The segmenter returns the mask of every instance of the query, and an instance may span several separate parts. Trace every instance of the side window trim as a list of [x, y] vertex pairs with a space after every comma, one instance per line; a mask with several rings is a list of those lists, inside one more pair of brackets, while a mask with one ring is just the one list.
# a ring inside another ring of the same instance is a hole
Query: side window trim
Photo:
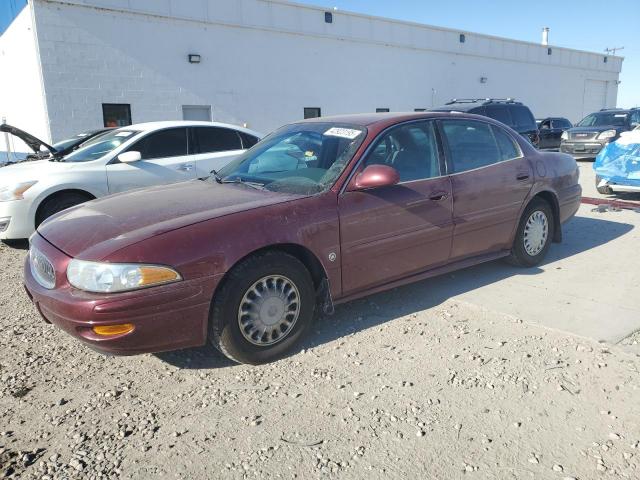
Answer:
[[496, 143], [497, 150], [501, 153], [500, 147], [495, 137], [493, 127], [500, 128], [515, 144], [520, 154], [518, 157], [500, 161], [472, 169], [459, 172], [454, 172], [452, 162], [450, 149], [448, 141], [444, 132], [441, 119], [437, 119], [438, 129], [441, 133], [445, 156], [447, 170], [447, 175], [457, 175], [475, 171], [481, 169], [491, 167], [506, 162], [523, 158], [524, 154], [520, 145], [506, 129], [488, 122], [481, 120], [461, 118], [446, 118], [446, 121], [470, 121], [484, 124], [489, 126], [489, 130]]

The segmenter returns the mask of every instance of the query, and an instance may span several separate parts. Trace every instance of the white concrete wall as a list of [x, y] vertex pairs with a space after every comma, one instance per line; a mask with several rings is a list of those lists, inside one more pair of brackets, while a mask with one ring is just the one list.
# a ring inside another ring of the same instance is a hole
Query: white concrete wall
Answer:
[[[31, 6], [27, 5], [19, 14], [10, 26], [0, 37], [0, 123], [4, 117], [8, 123], [26, 130], [45, 141], [49, 140], [49, 129], [46, 115], [40, 68], [38, 59], [36, 37], [32, 24]], [[14, 137], [10, 137], [16, 152], [26, 152], [31, 151], [21, 141]], [[7, 149], [4, 134], [0, 133], [0, 163], [4, 160]]]
[[[266, 132], [282, 124], [302, 118], [304, 107], [321, 107], [323, 116], [344, 113], [374, 111], [376, 107], [389, 107], [393, 112], [442, 104], [453, 97], [514, 97], [530, 106], [536, 116], [563, 115], [576, 122], [583, 116], [584, 85], [587, 79], [607, 81], [607, 105], [615, 106], [621, 59], [612, 57], [604, 64], [603, 55], [553, 47], [552, 56], [540, 45], [334, 11], [334, 24], [325, 24], [323, 9], [263, 0], [54, 0], [34, 0], [52, 134], [57, 138], [102, 124], [101, 103], [131, 103], [133, 122], [182, 118], [181, 105], [211, 105], [214, 120], [242, 123]], [[203, 63], [194, 66], [186, 61], [189, 53], [201, 54]], [[459, 43], [459, 33], [466, 33], [466, 43]]]

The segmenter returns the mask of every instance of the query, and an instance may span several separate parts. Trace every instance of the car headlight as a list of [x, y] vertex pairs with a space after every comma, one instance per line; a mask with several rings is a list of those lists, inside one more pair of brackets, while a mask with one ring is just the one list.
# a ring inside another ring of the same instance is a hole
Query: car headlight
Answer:
[[567, 131], [563, 131], [561, 135], [561, 139], [564, 140], [568, 140], [569, 138], [568, 133]]
[[597, 139], [602, 140], [609, 139], [615, 137], [617, 133], [616, 130], [607, 130], [605, 131], [600, 133], [597, 137]]
[[0, 202], [3, 202], [16, 200], [20, 200], [24, 198], [24, 193], [30, 188], [38, 182], [36, 181], [31, 181], [29, 182], [22, 182], [4, 186], [0, 186]]
[[67, 277], [70, 284], [79, 289], [86, 291], [98, 293], [111, 293], [128, 291], [175, 282], [182, 279], [178, 273], [169, 267], [155, 265], [135, 264], [100, 263], [73, 259], [67, 267]]

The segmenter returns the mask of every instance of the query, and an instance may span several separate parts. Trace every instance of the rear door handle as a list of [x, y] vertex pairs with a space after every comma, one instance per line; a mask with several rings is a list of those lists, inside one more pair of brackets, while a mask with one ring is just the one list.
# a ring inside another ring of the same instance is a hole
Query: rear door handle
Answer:
[[448, 198], [448, 193], [446, 192], [436, 192], [438, 193], [434, 193], [428, 198], [432, 201], [440, 201], [444, 200]]
[[519, 181], [523, 181], [529, 179], [530, 175], [527, 173], [517, 174], [516, 179]]

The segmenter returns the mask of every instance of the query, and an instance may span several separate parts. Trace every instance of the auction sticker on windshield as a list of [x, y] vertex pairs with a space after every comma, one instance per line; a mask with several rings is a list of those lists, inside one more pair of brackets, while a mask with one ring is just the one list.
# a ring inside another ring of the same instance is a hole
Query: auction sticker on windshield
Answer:
[[356, 138], [362, 132], [359, 130], [345, 128], [333, 127], [328, 130], [323, 134], [326, 136], [333, 136], [350, 139], [352, 140]]

